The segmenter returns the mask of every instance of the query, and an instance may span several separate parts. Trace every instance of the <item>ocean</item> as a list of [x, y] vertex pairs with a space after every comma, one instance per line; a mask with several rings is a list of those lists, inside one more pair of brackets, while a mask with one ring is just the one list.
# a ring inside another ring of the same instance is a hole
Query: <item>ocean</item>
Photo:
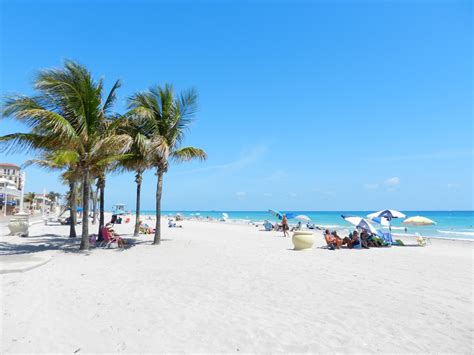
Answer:
[[[474, 240], [474, 211], [402, 211], [407, 217], [416, 216], [423, 216], [436, 221], [435, 225], [419, 227], [406, 227], [402, 224], [402, 220], [396, 219], [392, 220], [392, 232], [396, 235], [413, 235], [418, 233], [426, 237], [457, 239]], [[186, 211], [179, 210], [175, 211], [163, 211], [162, 215], [174, 215], [180, 213], [186, 217], [194, 217], [198, 216], [201, 218], [211, 217], [215, 219], [221, 218], [223, 213], [227, 213], [230, 220], [259, 223], [265, 220], [276, 221], [276, 218], [271, 215], [268, 211]], [[287, 213], [303, 214], [309, 217], [315, 225], [327, 228], [339, 230], [350, 229], [351, 225], [342, 219], [341, 215], [351, 215], [365, 217], [370, 213], [375, 211], [283, 211]], [[154, 215], [156, 211], [142, 211], [142, 215]], [[289, 219], [290, 224], [296, 224], [298, 221]], [[381, 229], [380, 225], [373, 223], [377, 229]]]

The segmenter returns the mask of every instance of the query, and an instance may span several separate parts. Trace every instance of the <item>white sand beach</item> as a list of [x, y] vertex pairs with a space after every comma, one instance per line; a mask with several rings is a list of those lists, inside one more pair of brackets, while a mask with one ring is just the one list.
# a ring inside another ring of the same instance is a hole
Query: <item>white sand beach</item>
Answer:
[[[29, 239], [1, 236], [0, 261], [5, 264], [11, 255], [53, 256], [48, 263], [26, 272], [1, 274], [1, 353], [133, 353], [194, 352], [209, 353], [302, 352], [473, 353], [473, 243], [460, 241], [434, 240], [426, 247], [401, 247], [330, 251], [322, 248], [324, 241], [319, 231], [316, 244], [311, 251], [293, 251], [291, 240], [275, 232], [264, 232], [253, 226], [193, 221], [183, 221], [183, 228], [170, 229], [164, 224], [163, 241], [160, 246], [150, 246], [151, 236], [139, 236], [134, 246], [123, 251], [115, 249], [94, 249], [87, 253], [79, 253], [67, 238], [68, 226], [33, 225]], [[132, 233], [133, 224], [116, 225], [118, 233]]]

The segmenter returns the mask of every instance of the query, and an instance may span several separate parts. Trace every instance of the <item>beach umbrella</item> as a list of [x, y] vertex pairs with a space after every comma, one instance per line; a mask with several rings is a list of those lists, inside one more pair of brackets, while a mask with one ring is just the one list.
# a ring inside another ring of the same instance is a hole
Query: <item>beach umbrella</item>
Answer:
[[296, 220], [306, 223], [310, 222], [311, 220], [308, 216], [304, 215], [299, 215], [295, 217]]
[[371, 219], [379, 217], [383, 218], [382, 217], [387, 219], [389, 223], [388, 225], [390, 233], [391, 233], [391, 220], [395, 218], [406, 218], [406, 215], [401, 212], [395, 210], [387, 209], [386, 210], [382, 210], [368, 215], [367, 217]]
[[286, 217], [289, 219], [291, 219], [296, 218], [296, 214], [294, 213], [285, 213]]
[[230, 216], [226, 213], [222, 213], [222, 216], [226, 219], [230, 218], [228, 217]]
[[394, 218], [406, 218], [406, 215], [398, 211], [389, 209], [385, 209], [387, 210], [383, 210], [369, 214], [369, 215], [366, 216], [371, 219], [378, 217], [383, 217], [390, 221], [391, 220]]
[[283, 216], [280, 212], [276, 210], [270, 210], [272, 209], [268, 210], [268, 212], [269, 212], [275, 217], [281, 220], [283, 217]]
[[428, 218], [421, 216], [415, 216], [405, 219], [402, 223], [404, 224], [414, 226], [424, 226], [436, 224], [436, 222]]
[[375, 217], [370, 219], [372, 220], [372, 221], [377, 223], [383, 226], [387, 226], [386, 227], [390, 226], [390, 223], [388, 219], [384, 217]]
[[372, 234], [378, 234], [378, 232], [373, 225], [369, 223], [366, 219], [360, 217], [354, 216], [349, 216], [341, 215], [342, 218], [348, 222], [352, 224], [357, 228], [359, 228], [363, 229]]

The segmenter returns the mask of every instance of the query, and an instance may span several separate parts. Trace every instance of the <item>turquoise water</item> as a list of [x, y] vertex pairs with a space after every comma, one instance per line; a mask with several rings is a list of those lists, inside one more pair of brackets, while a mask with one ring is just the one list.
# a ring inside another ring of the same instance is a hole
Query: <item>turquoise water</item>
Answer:
[[[474, 240], [474, 211], [401, 211], [409, 217], [418, 215], [426, 217], [435, 221], [437, 225], [421, 227], [412, 227], [408, 226], [406, 232], [401, 220], [394, 219], [392, 222], [394, 234], [412, 234], [419, 233], [424, 236], [457, 239], [465, 239]], [[368, 214], [375, 211], [284, 211], [289, 213], [304, 214], [311, 218], [313, 223], [319, 226], [334, 229], [344, 229], [351, 228], [350, 224], [341, 218], [341, 214], [348, 215], [352, 215], [364, 217]], [[235, 220], [240, 220], [257, 222], [261, 222], [267, 219], [271, 221], [277, 220], [268, 211], [163, 211], [163, 215], [167, 214], [172, 215], [179, 213], [186, 217], [191, 217], [197, 214], [201, 217], [206, 218], [207, 216], [217, 219], [221, 218], [223, 212], [228, 214], [230, 219]], [[147, 214], [154, 215], [156, 211], [143, 211], [142, 214]], [[290, 220], [290, 223], [296, 224], [297, 220]], [[380, 225], [374, 223], [375, 228], [380, 228]]]

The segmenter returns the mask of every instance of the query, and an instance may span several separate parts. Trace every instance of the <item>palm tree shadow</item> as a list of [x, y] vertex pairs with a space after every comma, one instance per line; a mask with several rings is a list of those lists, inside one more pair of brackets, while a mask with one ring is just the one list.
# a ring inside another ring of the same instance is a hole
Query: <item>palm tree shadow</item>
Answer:
[[79, 252], [79, 248], [80, 238], [69, 238], [62, 236], [51, 234], [46, 235], [36, 236], [29, 237], [22, 241], [22, 243], [14, 243], [0, 242], [0, 256], [7, 255], [15, 255], [36, 253], [53, 250], [58, 250], [67, 253], [75, 253]]

